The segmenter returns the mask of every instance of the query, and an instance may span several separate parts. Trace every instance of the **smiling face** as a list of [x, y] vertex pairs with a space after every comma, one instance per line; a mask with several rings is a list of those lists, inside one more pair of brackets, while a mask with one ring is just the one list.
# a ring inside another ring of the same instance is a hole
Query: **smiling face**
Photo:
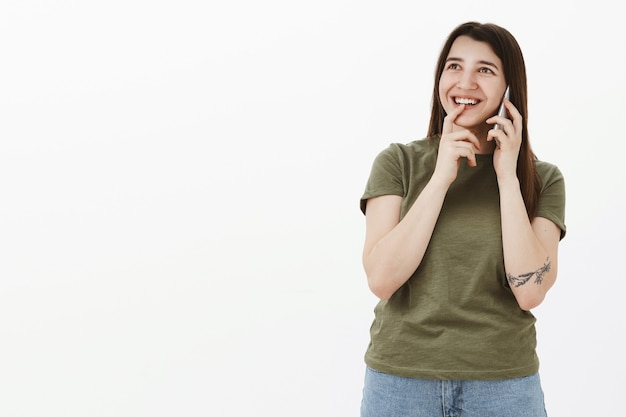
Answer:
[[467, 36], [459, 36], [453, 43], [449, 52], [442, 72], [440, 76], [438, 90], [441, 103], [446, 113], [450, 113], [455, 107], [465, 104], [465, 110], [456, 118], [455, 125], [463, 128], [476, 130], [480, 135], [485, 134], [492, 127], [484, 123], [486, 119], [494, 115], [499, 107], [506, 88], [506, 82], [501, 60], [493, 51], [489, 44], [475, 40]]

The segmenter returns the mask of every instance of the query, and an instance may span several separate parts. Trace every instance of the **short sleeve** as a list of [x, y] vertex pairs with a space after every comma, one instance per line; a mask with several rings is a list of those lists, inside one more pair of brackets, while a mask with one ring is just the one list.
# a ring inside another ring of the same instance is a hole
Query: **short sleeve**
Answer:
[[538, 171], [542, 181], [542, 188], [537, 211], [536, 216], [545, 218], [556, 224], [561, 230], [561, 240], [565, 237], [566, 232], [565, 217], [565, 200], [566, 194], [564, 177], [559, 169], [553, 165], [545, 163], [538, 163]]
[[369, 178], [366, 185], [364, 193], [361, 198], [360, 203], [361, 210], [365, 215], [367, 200], [371, 198], [384, 195], [396, 195], [403, 196], [405, 191], [403, 181], [403, 170], [401, 154], [400, 148], [396, 144], [392, 144], [379, 153], [373, 162]]

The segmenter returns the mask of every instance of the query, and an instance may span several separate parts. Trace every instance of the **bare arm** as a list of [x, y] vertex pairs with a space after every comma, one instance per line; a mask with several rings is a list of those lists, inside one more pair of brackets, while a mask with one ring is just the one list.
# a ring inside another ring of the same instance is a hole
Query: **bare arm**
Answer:
[[363, 255], [363, 264], [371, 291], [378, 297], [382, 299], [387, 299], [401, 286], [407, 281], [420, 264], [431, 237], [445, 197], [447, 187], [436, 185], [431, 181], [425, 188], [402, 220], [399, 222], [402, 197], [393, 195], [386, 195], [370, 199], [367, 204], [366, 217], [366, 234]]
[[501, 216], [504, 262], [507, 279], [520, 307], [525, 310], [529, 310], [541, 304], [547, 292], [557, 279], [558, 247], [561, 231], [552, 221], [539, 217], [529, 220], [521, 193], [519, 180], [516, 173], [517, 159], [521, 143], [522, 122], [520, 112], [506, 99], [505, 104], [512, 120], [496, 116], [487, 120], [488, 123], [496, 122], [505, 124], [504, 130], [490, 130], [489, 140], [497, 137], [501, 145], [494, 151], [494, 162], [500, 193]]
[[515, 178], [499, 182], [501, 197], [501, 214], [504, 261], [507, 279], [520, 307], [525, 310], [529, 310], [539, 305], [544, 299], [546, 294], [556, 280], [558, 261], [558, 246], [560, 239], [560, 229], [550, 220], [540, 217], [535, 217], [531, 222], [528, 218], [519, 187], [519, 183]]

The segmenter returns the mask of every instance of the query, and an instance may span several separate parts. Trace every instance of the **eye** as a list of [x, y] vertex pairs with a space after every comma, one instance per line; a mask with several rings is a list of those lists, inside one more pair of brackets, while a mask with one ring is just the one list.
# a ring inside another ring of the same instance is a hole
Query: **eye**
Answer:
[[494, 71], [491, 69], [487, 67], [481, 67], [479, 70], [480, 73], [490, 74], [494, 74]]
[[456, 63], [452, 63], [447, 66], [448, 71], [449, 70], [456, 70], [460, 69], [460, 65]]

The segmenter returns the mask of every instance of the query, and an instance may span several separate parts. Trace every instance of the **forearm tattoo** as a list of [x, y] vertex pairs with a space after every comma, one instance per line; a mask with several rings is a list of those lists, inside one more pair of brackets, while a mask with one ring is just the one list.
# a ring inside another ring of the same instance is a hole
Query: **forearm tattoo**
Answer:
[[518, 276], [514, 276], [509, 273], [505, 274], [510, 285], [515, 287], [519, 287], [525, 284], [535, 275], [534, 283], [538, 285], [542, 283], [544, 275], [550, 271], [551, 263], [550, 259], [547, 257], [546, 261], [542, 267], [535, 271], [522, 274]]

